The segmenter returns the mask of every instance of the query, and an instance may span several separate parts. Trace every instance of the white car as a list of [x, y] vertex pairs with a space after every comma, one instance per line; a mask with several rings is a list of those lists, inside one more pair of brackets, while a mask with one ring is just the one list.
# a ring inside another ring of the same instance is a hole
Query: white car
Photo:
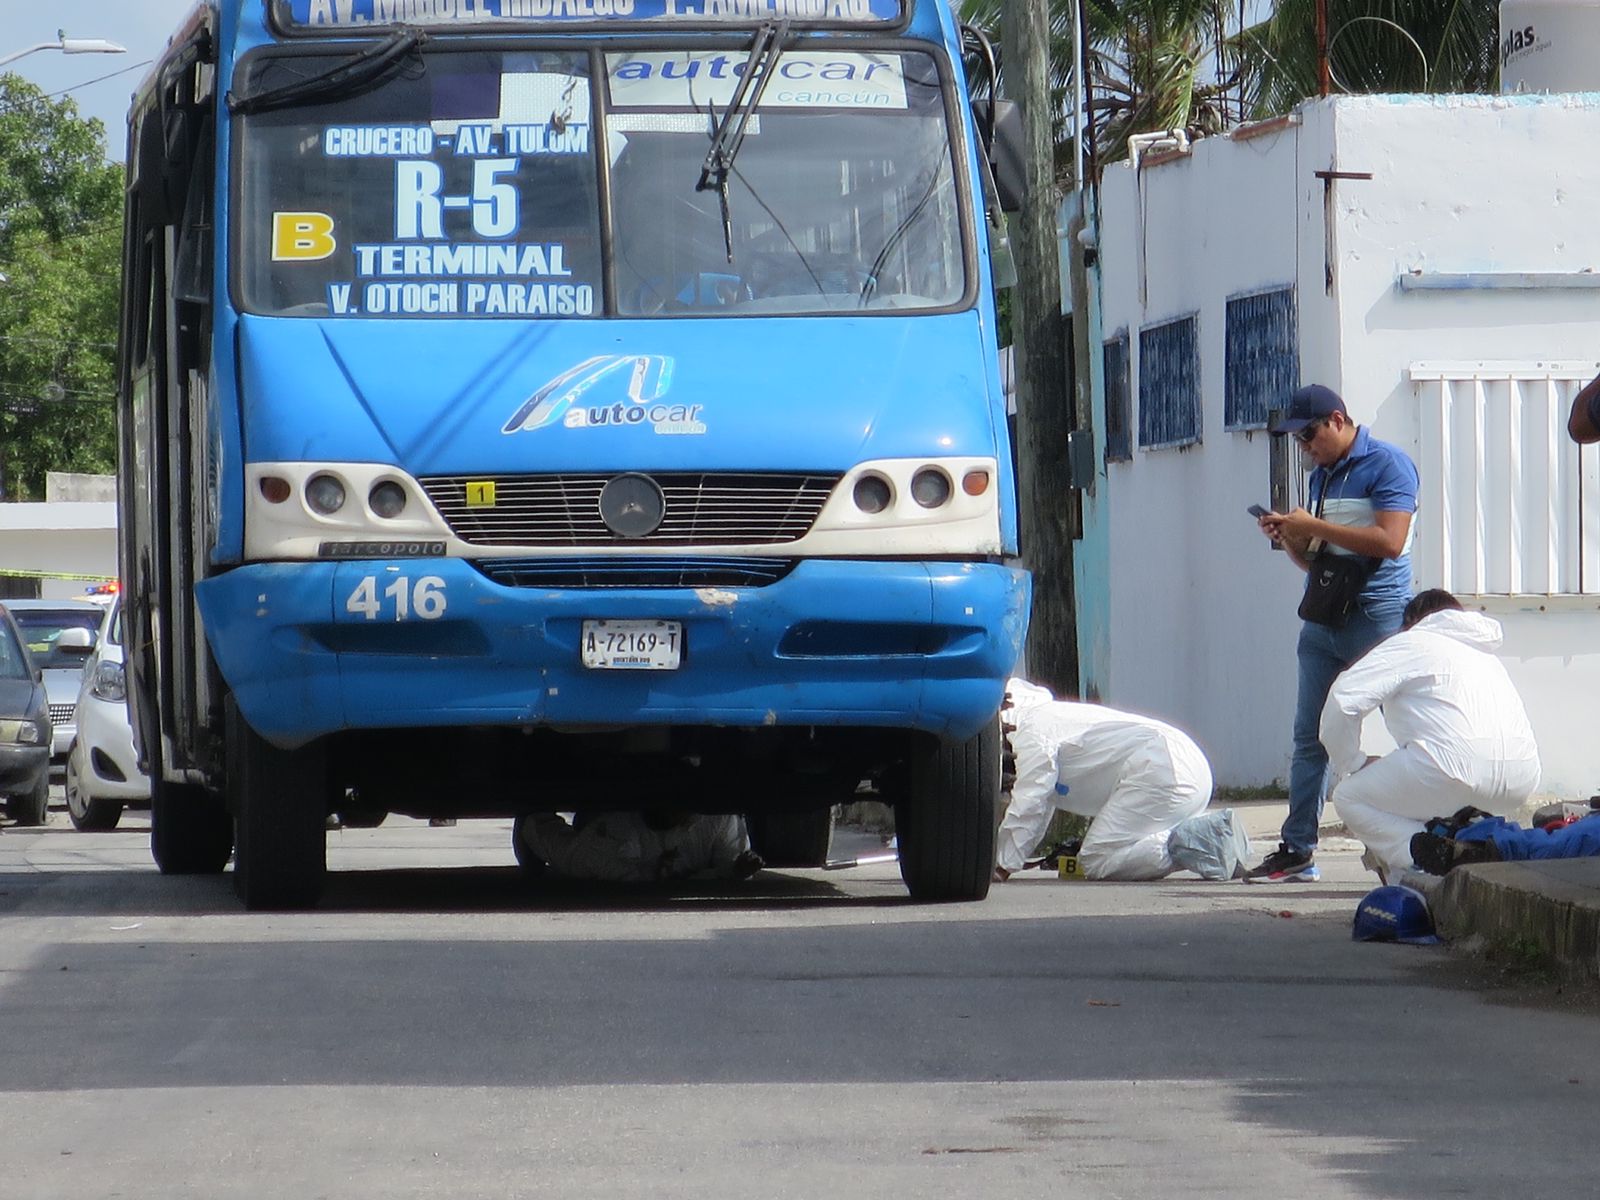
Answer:
[[17, 599], [5, 601], [35, 663], [42, 671], [53, 732], [51, 763], [57, 768], [64, 760], [74, 732], [73, 712], [86, 664], [92, 656], [97, 634], [108, 611], [103, 605], [87, 600], [32, 600]]
[[139, 770], [126, 701], [120, 603], [115, 601], [105, 612], [96, 650], [86, 664], [75, 708], [75, 731], [67, 757], [65, 788], [68, 813], [74, 826], [81, 831], [107, 831], [116, 828], [124, 808], [149, 808], [150, 780]]

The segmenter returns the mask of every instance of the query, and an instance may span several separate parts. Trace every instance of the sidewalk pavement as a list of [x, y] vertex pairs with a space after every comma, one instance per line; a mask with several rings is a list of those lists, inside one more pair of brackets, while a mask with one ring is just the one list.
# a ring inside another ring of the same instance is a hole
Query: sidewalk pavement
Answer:
[[[1440, 936], [1469, 950], [1504, 945], [1539, 953], [1572, 979], [1600, 980], [1600, 857], [1470, 865], [1456, 868], [1444, 877], [1409, 872], [1396, 881], [1425, 893]], [[1230, 807], [1242, 816], [1255, 851], [1270, 850], [1278, 840], [1279, 827], [1287, 809], [1287, 800], [1213, 802], [1213, 808]], [[1329, 809], [1318, 834], [1324, 849], [1345, 848], [1348, 833]]]
[[1600, 857], [1482, 864], [1458, 867], [1441, 877], [1409, 872], [1399, 881], [1426, 894], [1438, 933], [1447, 940], [1473, 948], [1508, 945], [1546, 957], [1566, 976], [1591, 982], [1600, 979]]

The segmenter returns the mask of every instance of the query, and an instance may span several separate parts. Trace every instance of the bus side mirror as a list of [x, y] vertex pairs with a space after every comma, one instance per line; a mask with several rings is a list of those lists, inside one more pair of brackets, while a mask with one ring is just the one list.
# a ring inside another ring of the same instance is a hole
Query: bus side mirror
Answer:
[[978, 128], [986, 133], [990, 127], [990, 107], [993, 106], [993, 136], [986, 146], [987, 154], [995, 178], [1002, 211], [1010, 213], [1020, 211], [1026, 193], [1025, 142], [1020, 106], [1011, 101], [982, 99], [972, 101], [973, 118]]

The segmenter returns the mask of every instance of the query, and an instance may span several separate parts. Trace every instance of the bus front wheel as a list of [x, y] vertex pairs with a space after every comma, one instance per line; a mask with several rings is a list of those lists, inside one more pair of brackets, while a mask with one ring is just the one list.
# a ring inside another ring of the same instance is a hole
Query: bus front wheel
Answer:
[[977, 901], [987, 896], [994, 867], [1001, 768], [1000, 732], [997, 718], [964, 742], [942, 738], [922, 740], [912, 754], [907, 791], [895, 803], [896, 833], [901, 875], [913, 899], [926, 902]]
[[318, 745], [287, 751], [270, 744], [249, 727], [230, 696], [227, 703], [227, 786], [234, 820], [235, 892], [249, 911], [312, 908], [321, 894], [326, 872], [327, 771], [325, 754]]

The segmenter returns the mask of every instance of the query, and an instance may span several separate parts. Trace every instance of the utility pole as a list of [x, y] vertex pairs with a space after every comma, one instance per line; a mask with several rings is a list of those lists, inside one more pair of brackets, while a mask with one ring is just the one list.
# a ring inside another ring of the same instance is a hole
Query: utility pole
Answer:
[[1068, 485], [1068, 436], [1074, 421], [1067, 381], [1056, 224], [1059, 197], [1054, 175], [1053, 119], [1047, 69], [1049, 26], [1046, 0], [1002, 0], [1003, 69], [1008, 97], [1019, 104], [1025, 136], [1027, 194], [1011, 230], [1018, 275], [1012, 311], [1017, 399], [1019, 521], [1022, 556], [1033, 575], [1033, 605], [1027, 645], [1028, 668], [1033, 678], [1060, 696], [1078, 696], [1079, 684], [1073, 565], [1076, 500]]

